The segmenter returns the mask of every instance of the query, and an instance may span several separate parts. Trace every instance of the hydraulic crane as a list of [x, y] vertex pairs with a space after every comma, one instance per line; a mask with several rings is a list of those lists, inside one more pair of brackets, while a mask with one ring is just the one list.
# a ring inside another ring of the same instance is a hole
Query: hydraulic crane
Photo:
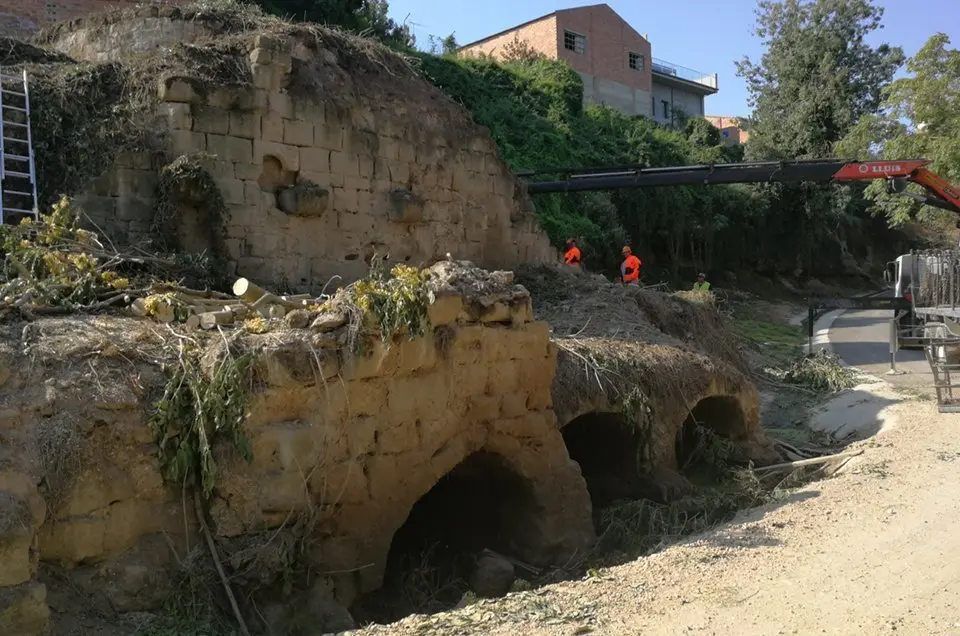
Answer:
[[[929, 160], [921, 159], [864, 162], [839, 159], [818, 160], [775, 161], [651, 168], [635, 164], [594, 168], [559, 168], [522, 172], [518, 176], [528, 178], [528, 193], [533, 194], [679, 185], [698, 185], [748, 183], [846, 182], [884, 179], [889, 191], [916, 198], [926, 204], [960, 214], [960, 190], [928, 169]], [[926, 189], [927, 197], [904, 191], [908, 182], [916, 183]], [[553, 176], [554, 180], [538, 181], [530, 178]]]
[[[839, 159], [821, 159], [650, 168], [639, 165], [624, 165], [599, 168], [570, 168], [548, 169], [517, 173], [528, 180], [528, 193], [535, 194], [678, 185], [696, 185], [750, 183], [846, 182], [884, 179], [888, 191], [916, 199], [925, 204], [960, 214], [960, 189], [928, 169], [929, 160], [921, 159], [864, 162]], [[960, 398], [953, 398], [954, 389], [960, 394], [960, 383], [951, 379], [949, 371], [960, 365], [949, 363], [948, 348], [960, 355], [960, 250], [947, 250], [932, 254], [910, 252], [895, 259], [893, 271], [884, 276], [895, 285], [893, 298], [810, 299], [809, 334], [812, 340], [814, 310], [825, 308], [893, 309], [895, 313], [891, 323], [891, 367], [895, 371], [895, 350], [907, 344], [926, 344], [926, 355], [933, 371], [940, 412], [960, 412]], [[925, 196], [906, 191], [907, 183], [914, 183], [925, 189]], [[933, 289], [918, 307], [917, 294], [925, 285]], [[554, 180], [537, 180], [545, 176]]]

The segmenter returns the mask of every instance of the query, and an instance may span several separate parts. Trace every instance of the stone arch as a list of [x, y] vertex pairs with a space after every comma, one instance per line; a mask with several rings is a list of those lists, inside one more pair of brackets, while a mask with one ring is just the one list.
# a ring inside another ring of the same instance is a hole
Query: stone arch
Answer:
[[580, 414], [564, 426], [562, 434], [569, 455], [579, 466], [595, 509], [604, 507], [619, 499], [639, 497], [641, 464], [641, 442], [637, 430], [621, 413], [596, 410]]
[[454, 584], [439, 595], [435, 607], [398, 607], [397, 591], [403, 589], [409, 594], [415, 578], [423, 573], [446, 580], [467, 580], [477, 554], [486, 548], [537, 566], [557, 563], [589, 547], [594, 539], [589, 498], [576, 466], [567, 459], [559, 433], [552, 429], [553, 440], [536, 440], [536, 448], [510, 447], [495, 433], [486, 445], [465, 455], [456, 465], [433, 483], [409, 508], [409, 514], [396, 528], [378, 564], [381, 571], [379, 588], [359, 598], [352, 608], [360, 616], [382, 620], [400, 617], [414, 611], [436, 611], [450, 608], [459, 601], [465, 589]]
[[281, 158], [271, 155], [264, 155], [262, 159], [262, 170], [257, 182], [261, 190], [269, 193], [276, 194], [281, 190], [295, 185], [297, 180], [297, 172], [286, 168]]
[[747, 416], [740, 398], [734, 395], [719, 394], [706, 396], [696, 403], [679, 427], [675, 451], [678, 468], [682, 467], [697, 443], [697, 428], [701, 427], [711, 431], [724, 438], [735, 440], [742, 438], [747, 429]]
[[[590, 450], [583, 447], [576, 430], [567, 431], [570, 426], [581, 427], [585, 422], [593, 425], [596, 438], [606, 438], [606, 443], [594, 438], [590, 443], [610, 449], [626, 444], [637, 449], [638, 460], [625, 482], [614, 485], [610, 467], [598, 463], [601, 472], [593, 473], [589, 463], [581, 465], [596, 506], [604, 506], [613, 496], [670, 500], [689, 492], [693, 486], [679, 473], [678, 444], [683, 438], [681, 434], [692, 411], [696, 421], [734, 442], [741, 456], [762, 465], [780, 459], [759, 423], [759, 399], [756, 389], [740, 371], [730, 365], [679, 348], [621, 341], [614, 350], [603, 340], [583, 339], [574, 347], [560, 350], [552, 393], [558, 424], [573, 459]], [[622, 430], [610, 425], [614, 414], [628, 412], [636, 419], [628, 424], [641, 438], [627, 442]], [[584, 382], [584, 360], [603, 355], [607, 370], [598, 368], [589, 382]], [[609, 484], [600, 488], [598, 499], [597, 482]], [[626, 468], [623, 459], [613, 463]], [[623, 467], [618, 474], [628, 475]]]

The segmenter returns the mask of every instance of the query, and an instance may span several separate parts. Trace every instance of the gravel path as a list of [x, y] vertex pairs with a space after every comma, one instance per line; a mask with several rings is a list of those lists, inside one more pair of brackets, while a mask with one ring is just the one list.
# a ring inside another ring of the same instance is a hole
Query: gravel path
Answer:
[[653, 556], [600, 572], [597, 576], [480, 603], [455, 612], [428, 617], [415, 616], [388, 627], [369, 627], [361, 634], [474, 634], [539, 636], [700, 634], [707, 635], [839, 634], [960, 635], [960, 415], [939, 415], [933, 401], [910, 399], [891, 408], [892, 428], [859, 445], [866, 452], [847, 464], [839, 475], [790, 493], [784, 500], [744, 513], [731, 523], [673, 546]]

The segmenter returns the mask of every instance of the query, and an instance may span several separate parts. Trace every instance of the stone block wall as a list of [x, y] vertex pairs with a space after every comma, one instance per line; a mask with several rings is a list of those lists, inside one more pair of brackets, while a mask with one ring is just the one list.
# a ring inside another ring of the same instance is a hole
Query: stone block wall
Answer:
[[[429, 331], [413, 340], [401, 335], [389, 346], [375, 339], [358, 355], [347, 345], [349, 328], [335, 311], [321, 315], [309, 328], [291, 328], [263, 335], [243, 334], [233, 345], [253, 352], [259, 381], [250, 397], [243, 431], [253, 451], [250, 463], [238, 458], [230, 441], [215, 446], [218, 480], [208, 507], [213, 531], [228, 542], [312, 520], [308, 559], [315, 572], [331, 573], [325, 583], [343, 605], [380, 586], [392, 540], [414, 506], [438, 481], [475, 453], [494, 455], [531, 495], [531, 504], [508, 515], [519, 520], [513, 540], [517, 557], [534, 564], [555, 564], [588, 547], [593, 539], [590, 498], [579, 468], [568, 455], [552, 409], [551, 389], [557, 360], [546, 323], [533, 321], [529, 294], [506, 271], [492, 275], [445, 262], [434, 266]], [[29, 352], [21, 353], [20, 330], [8, 327], [0, 336], [0, 633], [43, 634], [49, 615], [40, 562], [61, 567], [78, 594], [109, 601], [108, 612], [158, 609], [172, 588], [175, 564], [202, 543], [189, 494], [163, 481], [149, 418], [166, 376], [149, 359], [159, 355], [160, 338], [149, 319], [102, 317], [44, 319], [24, 332]], [[464, 287], [462, 280], [479, 280], [482, 294]]]
[[[539, 226], [524, 188], [503, 162], [488, 131], [471, 122], [469, 114], [430, 85], [409, 73], [356, 71], [357, 61], [302, 34], [250, 36], [248, 56], [238, 62], [249, 67], [249, 86], [218, 87], [199, 77], [169, 75], [158, 83], [161, 116], [169, 130], [170, 156], [207, 152], [207, 167], [216, 179], [228, 207], [226, 246], [236, 274], [270, 284], [284, 283], [295, 289], [320, 289], [335, 275], [348, 282], [365, 274], [372, 254], [387, 255], [393, 263], [428, 264], [449, 255], [491, 268], [557, 261], [556, 252]], [[156, 169], [146, 157], [123, 157], [112, 172], [98, 181], [82, 202], [97, 224], [121, 242], [141, 240], [149, 229]], [[60, 36], [60, 49], [101, 59], [100, 51], [120, 33], [121, 22], [104, 37], [91, 30]], [[178, 21], [158, 16], [155, 33], [175, 32]], [[195, 222], [193, 210], [181, 210], [182, 235]]]
[[[88, 321], [47, 322], [45, 345], [21, 354], [15, 328], [0, 331], [0, 567], [0, 634], [45, 634], [50, 616], [47, 585], [38, 568], [42, 562], [70, 572], [72, 585], [90, 595], [89, 606], [99, 606], [102, 592], [117, 611], [135, 611], [158, 606], [172, 589], [168, 566], [199, 542], [191, 506], [185, 507], [179, 494], [163, 482], [153, 434], [147, 423], [149, 404], [141, 401], [146, 391], [164, 381], [158, 368], [129, 362], [124, 369], [108, 359], [91, 359], [90, 375], [75, 373], [72, 356], [96, 343], [96, 327]], [[31, 368], [27, 357], [34, 353], [42, 358], [51, 350], [60, 350], [64, 357]], [[129, 348], [130, 340], [115, 339], [120, 348]]]
[[[361, 357], [337, 355], [329, 346], [342, 341], [347, 327], [333, 332], [315, 331], [309, 340], [300, 336], [272, 346], [263, 355], [267, 389], [256, 397], [245, 427], [254, 448], [252, 465], [235, 462], [225, 469], [226, 480], [219, 486], [212, 513], [219, 535], [234, 536], [280, 525], [293, 511], [326, 510], [311, 557], [318, 571], [344, 573], [333, 576], [338, 601], [349, 605], [358, 594], [380, 588], [392, 539], [415, 505], [439, 480], [476, 452], [493, 453], [529, 486], [535, 504], [517, 514], [529, 530], [513, 538], [520, 558], [536, 564], [557, 563], [589, 545], [592, 537], [591, 504], [579, 468], [569, 458], [552, 409], [551, 391], [557, 350], [549, 344], [549, 325], [533, 321], [529, 295], [521, 287], [478, 301], [448, 287], [440, 287], [430, 313], [432, 333], [388, 347], [378, 341]], [[443, 262], [435, 270], [455, 267]]]
[[[132, 7], [138, 4], [135, 0], [0, 0], [0, 36], [23, 38], [29, 37], [36, 31], [53, 23], [72, 19], [93, 13], [111, 9]], [[185, 0], [156, 0], [158, 4], [172, 5], [181, 4]]]

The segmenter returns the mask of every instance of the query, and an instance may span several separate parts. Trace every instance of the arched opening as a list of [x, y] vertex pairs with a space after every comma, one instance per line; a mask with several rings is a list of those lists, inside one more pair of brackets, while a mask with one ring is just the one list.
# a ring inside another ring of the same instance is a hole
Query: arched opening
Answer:
[[406, 522], [394, 534], [387, 560], [382, 588], [360, 598], [350, 611], [360, 621], [392, 622], [413, 613], [433, 613], [453, 608], [468, 590], [476, 570], [477, 558], [485, 549], [522, 560], [525, 553], [537, 543], [539, 536], [538, 506], [529, 483], [509, 467], [500, 455], [483, 451], [471, 455], [445, 476], [413, 506]]
[[622, 414], [609, 412], [589, 412], [574, 419], [561, 430], [570, 458], [578, 463], [588, 488], [595, 512], [620, 499], [642, 497], [643, 485], [641, 475], [644, 470], [642, 463], [642, 443], [636, 427], [631, 425]]
[[201, 253], [205, 251], [212, 251], [216, 243], [215, 235], [216, 229], [215, 223], [205, 211], [188, 202], [183, 202], [178, 206], [176, 227], [178, 246], [187, 253]]
[[732, 396], [712, 396], [700, 400], [692, 410], [684, 422], [678, 434], [676, 445], [677, 466], [683, 473], [713, 473], [725, 463], [735, 459], [737, 454], [736, 445], [729, 439], [745, 429], [745, 415], [738, 399]]
[[285, 169], [280, 159], [271, 155], [265, 155], [262, 159], [262, 170], [261, 174], [258, 178], [258, 184], [262, 191], [275, 194], [280, 190], [293, 186], [297, 180], [297, 172]]

